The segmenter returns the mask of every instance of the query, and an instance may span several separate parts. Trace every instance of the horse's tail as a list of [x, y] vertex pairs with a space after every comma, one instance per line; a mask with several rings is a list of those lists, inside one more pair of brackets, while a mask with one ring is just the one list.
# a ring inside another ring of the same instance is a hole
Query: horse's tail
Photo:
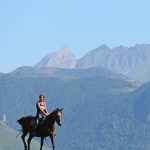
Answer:
[[21, 129], [20, 131], [19, 129], [18, 135], [17, 133], [16, 138], [19, 138], [17, 137], [23, 134], [23, 129]]
[[16, 121], [20, 124], [22, 124], [22, 121], [24, 117], [23, 117], [18, 120]]

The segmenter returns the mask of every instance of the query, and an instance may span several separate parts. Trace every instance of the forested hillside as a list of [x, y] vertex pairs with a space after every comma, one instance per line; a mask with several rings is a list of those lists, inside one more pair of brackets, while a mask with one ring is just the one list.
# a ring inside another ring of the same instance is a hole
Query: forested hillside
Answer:
[[[150, 138], [150, 129], [148, 120], [141, 121], [138, 117], [137, 112], [141, 114], [145, 113], [146, 119], [149, 113], [144, 107], [148, 108], [147, 101], [150, 96], [144, 92], [149, 90], [149, 83], [136, 90], [137, 87], [132, 83], [120, 78], [121, 79], [110, 78], [106, 76], [96, 76], [77, 78], [61, 77], [20, 77], [4, 75], [1, 75], [0, 80], [0, 115], [1, 117], [6, 114], [7, 125], [15, 129], [20, 129], [20, 126], [16, 122], [16, 120], [25, 115], [35, 115], [36, 111], [35, 104], [38, 99], [38, 95], [43, 92], [46, 96], [46, 101], [49, 112], [53, 111], [56, 107], [63, 107], [63, 124], [61, 128], [56, 125], [56, 147], [61, 150], [67, 149], [65, 150], [90, 150], [94, 149], [99, 150], [130, 150], [128, 149], [137, 150], [142, 149], [142, 150], [150, 148], [149, 140]], [[140, 106], [145, 103], [143, 110], [137, 111], [139, 106]], [[49, 140], [46, 142], [50, 145]]]

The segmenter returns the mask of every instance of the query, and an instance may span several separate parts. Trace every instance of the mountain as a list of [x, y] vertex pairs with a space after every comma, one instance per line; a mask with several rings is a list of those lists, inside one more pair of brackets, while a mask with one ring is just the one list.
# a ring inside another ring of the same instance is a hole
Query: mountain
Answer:
[[150, 45], [146, 44], [142, 44], [140, 45], [136, 45], [133, 47], [126, 47], [122, 46], [111, 49], [105, 45], [103, 45], [91, 51], [81, 58], [78, 62], [76, 66], [78, 68], [87, 68], [101, 66], [101, 67], [109, 69], [117, 73], [123, 74], [125, 75], [129, 73], [138, 63], [146, 59], [150, 59]]
[[[150, 83], [144, 84], [139, 88], [132, 83], [131, 82], [120, 79], [109, 78], [100, 76], [76, 78], [48, 77], [21, 77], [5, 75], [0, 76], [0, 116], [6, 115], [6, 123], [14, 129], [20, 129], [20, 125], [16, 123], [16, 120], [25, 115], [35, 115], [36, 111], [35, 104], [38, 99], [38, 95], [42, 92], [46, 95], [46, 101], [49, 112], [51, 112], [58, 107], [63, 108], [63, 116], [62, 120], [63, 124], [62, 127], [58, 127], [56, 123], [56, 134], [57, 134], [55, 143], [57, 149], [76, 150], [76, 149], [81, 150], [85, 149], [88, 150], [94, 149], [101, 150], [138, 150], [149, 149], [149, 134], [150, 130], [149, 121], [149, 116], [150, 112], [149, 105], [150, 93], [149, 95]], [[0, 135], [1, 143], [0, 145], [2, 150], [11, 149], [11, 150], [18, 149], [22, 149], [23, 144], [19, 136], [16, 140], [16, 133], [9, 132], [9, 130], [0, 130]], [[49, 138], [45, 140], [45, 144], [50, 147], [51, 146]], [[2, 149], [3, 146], [6, 149]]]
[[[130, 78], [130, 76], [133, 80], [148, 81], [149, 81], [149, 77], [148, 79], [149, 74], [147, 70], [144, 71], [144, 68], [149, 65], [145, 62], [150, 62], [150, 45], [146, 44], [139, 44], [132, 47], [126, 47], [122, 46], [111, 49], [107, 46], [103, 45], [91, 51], [84, 56], [79, 60], [76, 60], [75, 56], [72, 54], [69, 48], [65, 46], [57, 52], [50, 54], [46, 56], [38, 63], [34, 66], [33, 67], [29, 66], [24, 66], [20, 67], [9, 73], [9, 75], [28, 76], [62, 76], [71, 77], [92, 76], [103, 74], [102, 71], [103, 69], [105, 75], [106, 72], [111, 72], [119, 74], [126, 75]], [[139, 71], [142, 67], [143, 71]]]
[[42, 59], [39, 63], [37, 63], [34, 67], [37, 69], [45, 67], [49, 67], [62, 68], [75, 68], [76, 63], [76, 59], [74, 55], [71, 53], [70, 49], [66, 46], [62, 48], [57, 52], [50, 54], [49, 54], [43, 58]]
[[136, 65], [129, 73], [130, 74], [127, 74], [128, 77], [132, 79], [140, 81], [144, 83], [150, 81], [150, 59], [146, 59]]
[[[94, 149], [99, 150], [139, 150], [150, 149], [149, 141], [150, 137], [149, 135], [150, 131], [149, 121], [150, 115], [149, 102], [150, 96], [149, 91], [150, 87], [150, 83], [148, 82], [140, 86], [129, 80], [123, 76], [115, 73], [114, 72], [102, 67], [97, 67], [78, 69], [54, 68], [48, 67], [36, 68], [29, 66], [23, 66], [8, 74], [0, 74], [0, 117], [5, 116], [3, 120], [12, 128], [17, 130], [20, 129], [20, 125], [16, 123], [16, 120], [23, 116], [36, 114], [36, 110], [35, 105], [38, 100], [38, 95], [43, 92], [46, 96], [46, 100], [48, 111], [51, 112], [58, 107], [63, 109], [62, 127], [56, 126], [56, 149], [64, 150], [90, 150]], [[139, 53], [132, 53], [137, 56], [137, 58], [133, 57], [129, 62], [133, 62], [133, 58], [138, 60], [140, 62], [147, 60], [148, 56], [148, 51], [143, 51], [139, 48]], [[3, 145], [6, 142], [1, 139], [6, 139], [4, 133], [0, 131], [0, 138]], [[49, 148], [51, 145], [50, 140], [44, 141]], [[103, 49], [107, 50], [108, 46], [103, 46]], [[135, 47], [142, 47], [140, 45], [136, 45]], [[16, 135], [11, 133], [10, 137]], [[108, 55], [111, 53], [108, 50]], [[12, 143], [10, 140], [8, 143]], [[117, 55], [119, 55], [117, 51]], [[124, 56], [120, 54], [120, 56]]]
[[[137, 88], [134, 84], [128, 81], [122, 79], [114, 78], [107, 78], [107, 76], [93, 76], [77, 78], [51, 77], [40, 77], [36, 76], [26, 77], [20, 77], [14, 76], [4, 75], [0, 77], [0, 116], [6, 115], [7, 124], [11, 127], [15, 129], [20, 129], [20, 125], [16, 123], [16, 120], [23, 116], [28, 115], [35, 115], [36, 111], [35, 104], [38, 99], [38, 95], [42, 92], [46, 95], [46, 101], [49, 112], [51, 112], [58, 107], [61, 108], [63, 107], [63, 123], [62, 127], [58, 127], [56, 123], [56, 145], [57, 149], [76, 150], [76, 149], [80, 150], [84, 149], [89, 150], [94, 149], [101, 150], [99, 149], [112, 150], [126, 150], [130, 148], [126, 145], [135, 146], [136, 141], [143, 144], [140, 146], [142, 147], [147, 144], [141, 142], [140, 136], [133, 139], [131, 143], [129, 143], [130, 139], [130, 133], [137, 130], [137, 128], [133, 126], [132, 100], [131, 98], [127, 97], [129, 93]], [[50, 145], [50, 140], [46, 140], [47, 145]], [[139, 135], [143, 133], [139, 131]], [[135, 136], [137, 132], [133, 134]]]

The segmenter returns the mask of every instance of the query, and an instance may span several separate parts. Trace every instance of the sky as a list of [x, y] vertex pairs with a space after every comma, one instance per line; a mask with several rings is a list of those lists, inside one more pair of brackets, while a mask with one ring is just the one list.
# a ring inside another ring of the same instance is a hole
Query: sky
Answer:
[[79, 59], [91, 50], [105, 44], [111, 48], [123, 45], [128, 47], [133, 46], [136, 44], [141, 44], [145, 43], [150, 44], [150, 8], [149, 10], [150, 0], [52, 0], [4, 0], [0, 0], [0, 72], [7, 73], [14, 70], [19, 67], [24, 66], [33, 66], [41, 60], [45, 56], [50, 53], [57, 51], [65, 45], [69, 47], [78, 60]]

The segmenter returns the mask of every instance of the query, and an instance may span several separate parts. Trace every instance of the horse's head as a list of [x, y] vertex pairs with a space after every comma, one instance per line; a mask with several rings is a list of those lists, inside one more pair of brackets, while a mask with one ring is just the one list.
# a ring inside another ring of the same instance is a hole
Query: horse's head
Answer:
[[58, 108], [54, 111], [54, 115], [56, 123], [60, 126], [62, 125], [62, 110], [64, 109], [60, 109]]

